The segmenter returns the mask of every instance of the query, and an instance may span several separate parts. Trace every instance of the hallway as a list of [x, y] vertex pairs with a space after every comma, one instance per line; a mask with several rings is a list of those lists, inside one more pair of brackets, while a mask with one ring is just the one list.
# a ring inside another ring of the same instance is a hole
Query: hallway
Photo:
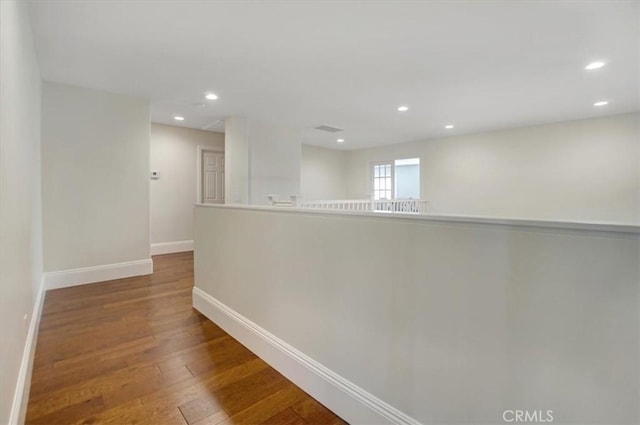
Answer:
[[26, 424], [210, 424], [340, 424], [345, 423], [191, 307], [191, 293], [193, 285], [193, 254], [189, 252], [154, 257], [154, 274], [55, 290], [46, 293], [36, 350]]

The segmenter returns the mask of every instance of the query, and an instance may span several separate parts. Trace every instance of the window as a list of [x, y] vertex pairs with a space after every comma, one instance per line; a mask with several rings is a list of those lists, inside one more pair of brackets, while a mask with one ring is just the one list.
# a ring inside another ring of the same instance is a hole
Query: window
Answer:
[[374, 200], [407, 199], [420, 199], [420, 158], [409, 158], [391, 161], [377, 162], [371, 164], [372, 185]]
[[376, 163], [372, 164], [373, 188], [374, 200], [389, 199], [393, 199], [393, 190], [394, 188], [392, 174], [393, 162], [383, 162], [381, 163]]
[[395, 199], [420, 199], [420, 158], [411, 158], [409, 159], [404, 159], [396, 160], [394, 164], [394, 178]]

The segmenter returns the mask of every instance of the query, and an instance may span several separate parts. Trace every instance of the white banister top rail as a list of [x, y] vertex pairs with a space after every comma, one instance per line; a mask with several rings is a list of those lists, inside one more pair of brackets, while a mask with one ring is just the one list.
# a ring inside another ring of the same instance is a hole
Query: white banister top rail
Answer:
[[290, 195], [289, 200], [279, 200], [277, 195], [268, 195], [267, 197], [269, 201], [270, 201], [272, 206], [277, 207], [296, 207], [297, 205], [297, 195]]

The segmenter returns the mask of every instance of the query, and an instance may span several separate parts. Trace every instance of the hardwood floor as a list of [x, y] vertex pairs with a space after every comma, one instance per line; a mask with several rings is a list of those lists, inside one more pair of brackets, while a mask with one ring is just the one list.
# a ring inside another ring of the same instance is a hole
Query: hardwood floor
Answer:
[[51, 425], [64, 424], [186, 424], [190, 425], [241, 424], [340, 424], [344, 422], [191, 307], [191, 290], [193, 286], [193, 253], [181, 253], [154, 257], [154, 274], [150, 275], [49, 291], [44, 304], [37, 344], [26, 423]]

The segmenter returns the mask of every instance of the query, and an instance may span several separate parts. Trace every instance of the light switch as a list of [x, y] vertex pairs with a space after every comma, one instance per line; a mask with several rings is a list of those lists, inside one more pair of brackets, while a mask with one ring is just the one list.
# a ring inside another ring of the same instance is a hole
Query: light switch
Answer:
[[155, 180], [159, 179], [159, 172], [157, 171], [152, 171], [151, 174], [151, 179]]

